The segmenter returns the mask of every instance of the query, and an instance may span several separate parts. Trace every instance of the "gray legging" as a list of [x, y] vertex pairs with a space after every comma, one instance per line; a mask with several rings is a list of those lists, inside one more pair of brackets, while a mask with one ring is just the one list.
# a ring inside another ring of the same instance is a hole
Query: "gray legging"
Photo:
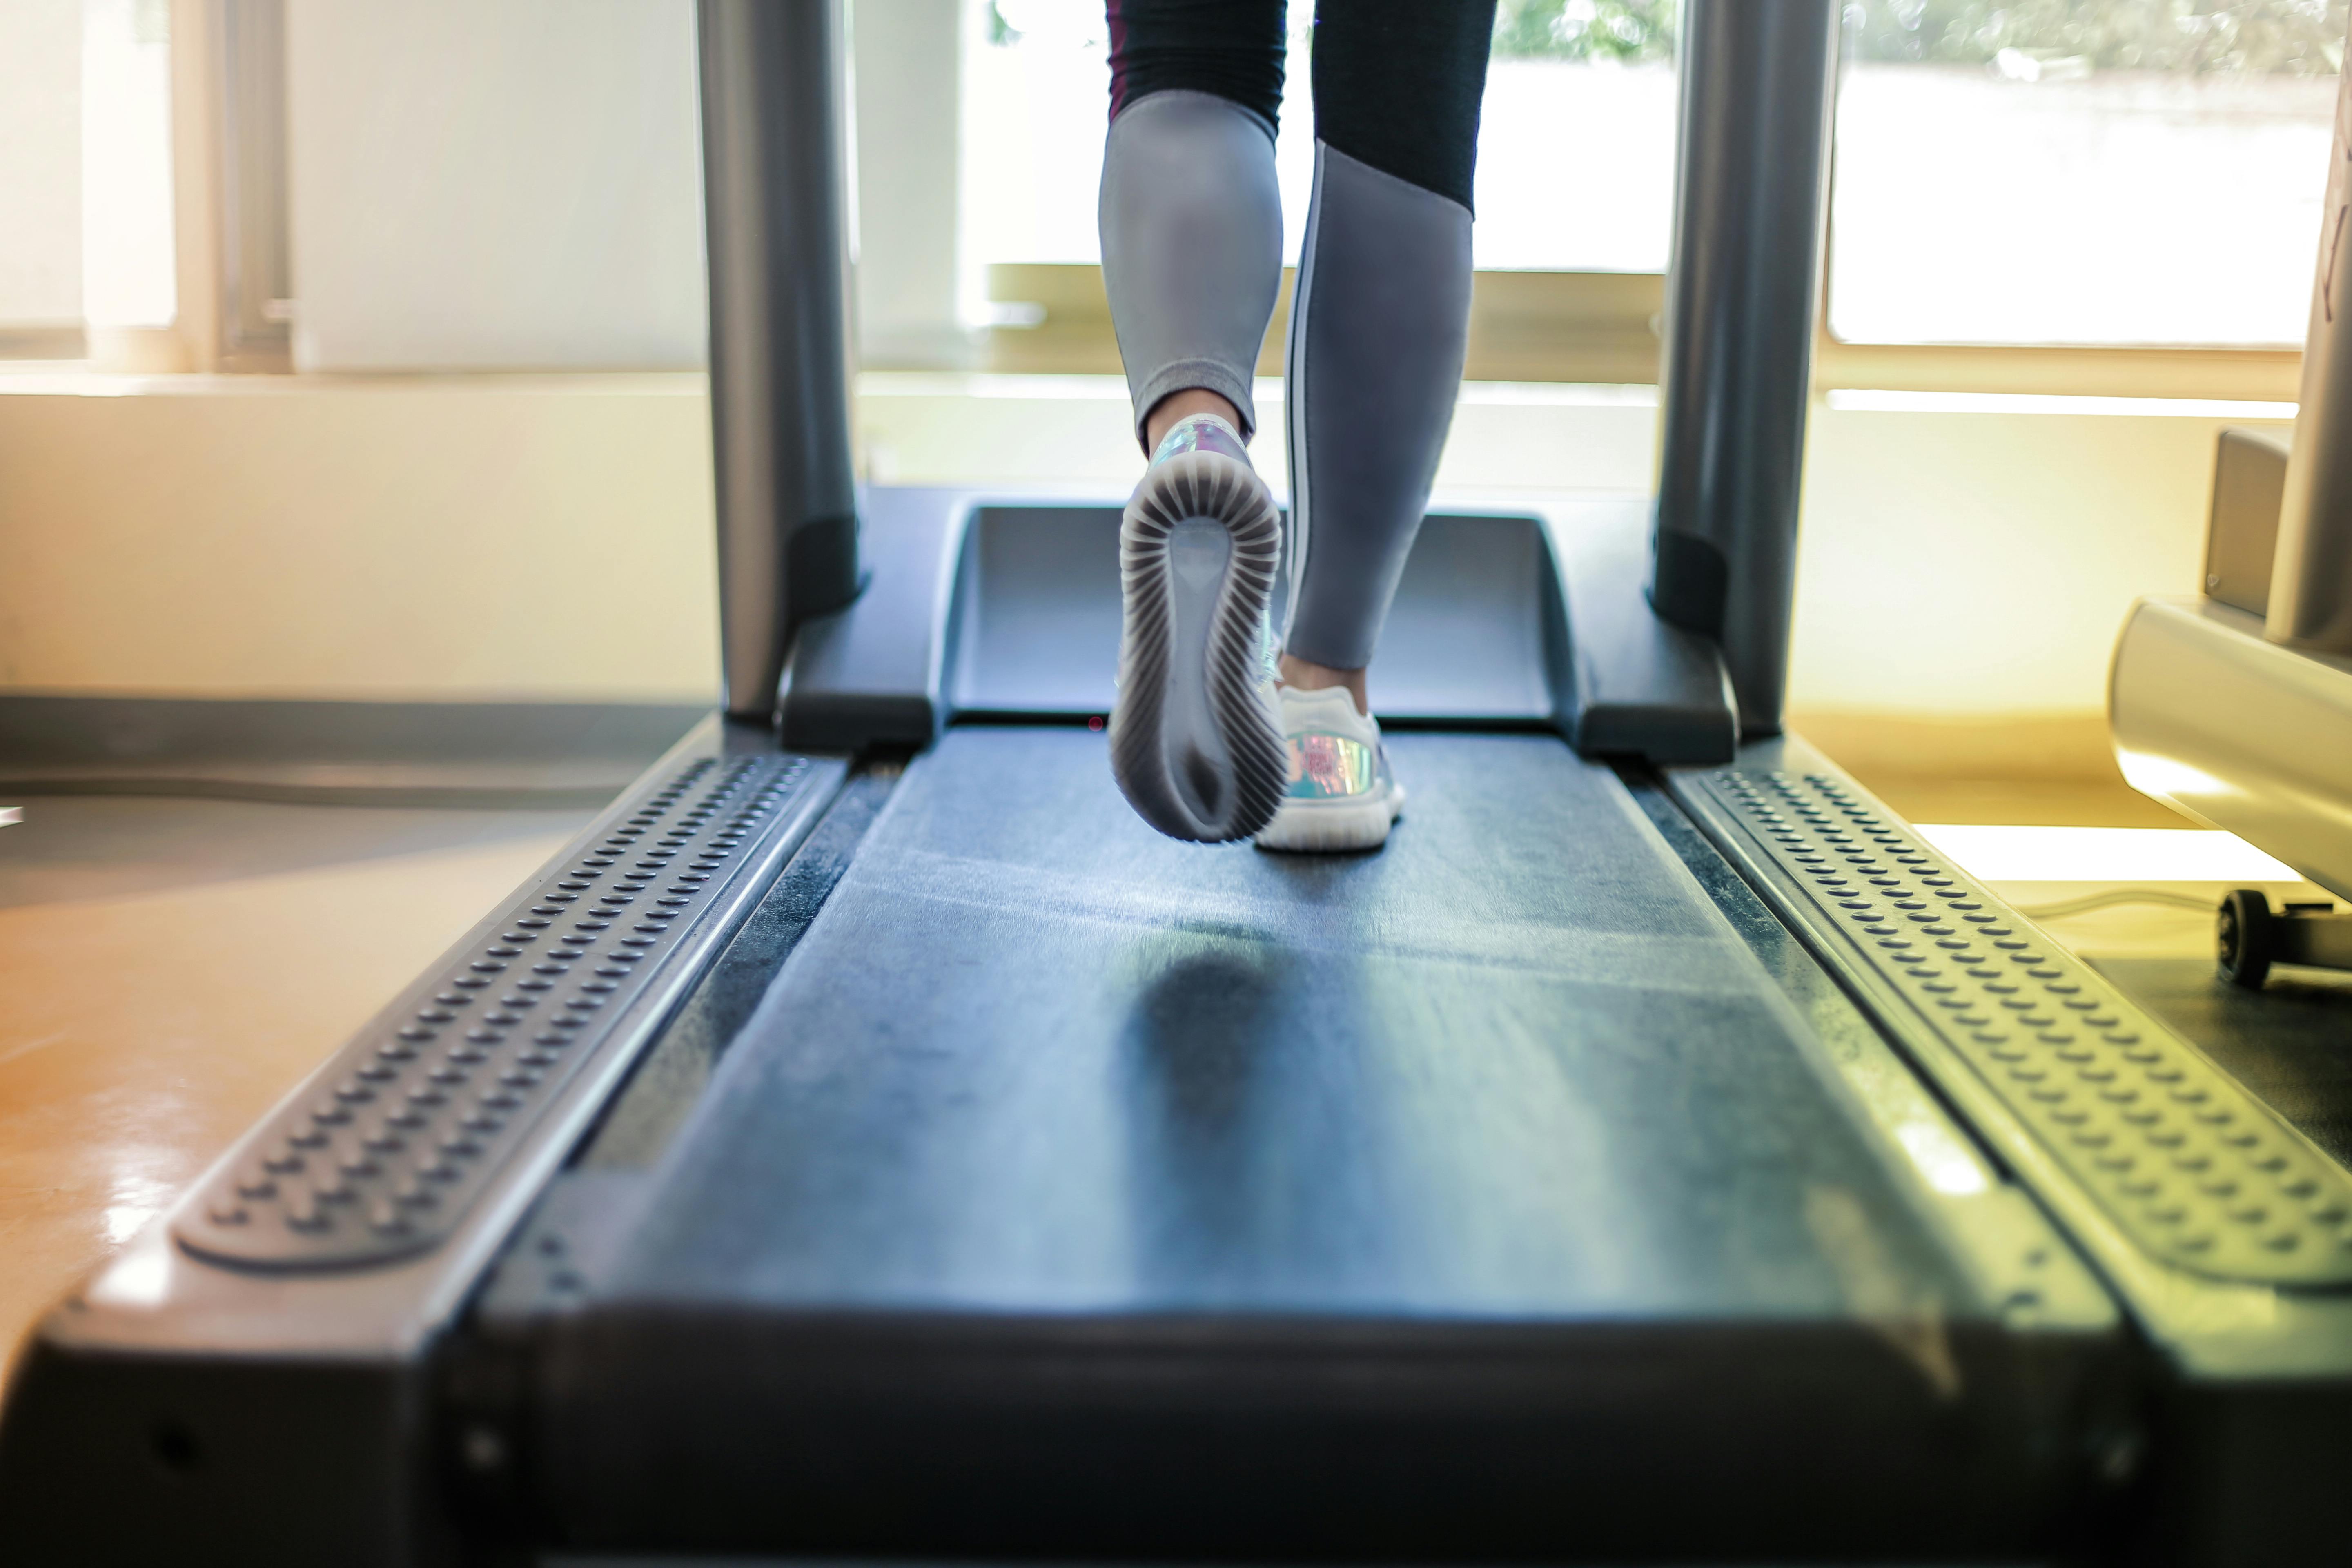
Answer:
[[[1291, 518], [1286, 652], [1339, 669], [1367, 666], [1427, 501], [1463, 371], [1471, 283], [1469, 184], [1493, 1], [1355, 0], [1318, 19], [1315, 74], [1318, 132], [1314, 184], [1293, 306], [1286, 365]], [[1106, 282], [1140, 436], [1150, 410], [1171, 393], [1198, 387], [1223, 395], [1255, 430], [1252, 377], [1280, 287], [1282, 226], [1273, 151], [1282, 34], [1281, 0], [1125, 0], [1111, 6], [1114, 108], [1098, 209]]]

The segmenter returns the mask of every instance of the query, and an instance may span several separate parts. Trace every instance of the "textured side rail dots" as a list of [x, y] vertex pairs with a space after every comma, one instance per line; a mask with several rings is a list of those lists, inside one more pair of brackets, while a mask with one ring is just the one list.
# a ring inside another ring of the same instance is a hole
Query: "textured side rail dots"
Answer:
[[393, 1015], [347, 1045], [314, 1098], [284, 1110], [251, 1145], [252, 1157], [213, 1184], [176, 1224], [178, 1240], [197, 1255], [254, 1267], [344, 1267], [392, 1260], [429, 1248], [447, 1235], [542, 1109], [590, 1057], [761, 837], [772, 827], [809, 769], [803, 759], [781, 756], [697, 761], [646, 796], [565, 868], [504, 909], [490, 936], [419, 982]]
[[1836, 776], [1727, 769], [1685, 777], [1746, 829], [1763, 855], [1806, 891], [1818, 927], [1837, 931], [1853, 954], [1906, 998], [2141, 1247], [2169, 1263], [2214, 1278], [2280, 1285], [2323, 1286], [2352, 1282], [2352, 1179], [2208, 1060], [2147, 1017], [2080, 961], [2056, 949], [1897, 822], [1882, 814]]

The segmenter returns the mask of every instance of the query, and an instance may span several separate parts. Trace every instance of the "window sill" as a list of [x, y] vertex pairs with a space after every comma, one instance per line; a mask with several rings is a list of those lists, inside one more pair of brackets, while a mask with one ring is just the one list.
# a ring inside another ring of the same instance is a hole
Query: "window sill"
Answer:
[[551, 395], [708, 396], [708, 378], [701, 371], [530, 372], [356, 374], [226, 374], [204, 373], [131, 374], [97, 370], [83, 363], [0, 362], [0, 396], [96, 397], [147, 396], [279, 398], [356, 394], [445, 396], [452, 394]]
[[[2286, 402], [2297, 396], [2302, 354], [2291, 348], [1892, 345], [1843, 342], [1822, 329], [1816, 333], [1812, 380], [1816, 388]], [[1664, 279], [1655, 274], [1481, 271], [1475, 279], [1465, 378], [1471, 381], [1655, 384]], [[1024, 308], [1035, 325], [990, 327], [977, 331], [969, 369], [1003, 374], [1120, 374], [1120, 362], [1097, 266], [1022, 264], [990, 268], [989, 296], [997, 304]], [[1257, 367], [1260, 374], [1279, 374], [1293, 279], [1288, 268]], [[875, 365], [886, 369], [943, 368], [909, 363]]]

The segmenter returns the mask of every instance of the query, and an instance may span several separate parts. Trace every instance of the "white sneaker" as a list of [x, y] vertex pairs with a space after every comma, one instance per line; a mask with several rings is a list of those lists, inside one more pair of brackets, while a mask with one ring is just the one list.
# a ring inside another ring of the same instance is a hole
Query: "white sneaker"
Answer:
[[1278, 689], [1288, 771], [1286, 795], [1270, 823], [1255, 838], [1259, 848], [1286, 851], [1349, 851], [1381, 847], [1402, 809], [1406, 794], [1391, 771], [1377, 721], [1359, 711], [1349, 693], [1340, 687], [1309, 691], [1285, 686]]
[[1280, 516], [1232, 425], [1210, 415], [1181, 420], [1161, 441], [1121, 521], [1120, 547], [1124, 615], [1116, 703], [1108, 727], [1114, 779], [1129, 803], [1149, 825], [1173, 837], [1209, 843], [1247, 838], [1267, 825], [1283, 797], [1284, 749], [1273, 694], [1269, 602], [1280, 546]]

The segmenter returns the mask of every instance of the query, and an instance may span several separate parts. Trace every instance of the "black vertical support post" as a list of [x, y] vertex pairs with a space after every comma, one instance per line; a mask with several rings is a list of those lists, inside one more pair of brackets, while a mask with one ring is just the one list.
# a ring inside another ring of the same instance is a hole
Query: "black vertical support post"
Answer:
[[1650, 598], [1662, 617], [1718, 642], [1737, 695], [1743, 734], [1769, 735], [1781, 728], [1811, 343], [1820, 284], [1840, 6], [1836, 0], [1687, 0], [1681, 43], [1680, 133], [1675, 234], [1664, 328], [1661, 465]]
[[857, 527], [849, 408], [850, 344], [843, 0], [699, 0], [698, 21], [710, 329], [710, 374], [726, 710], [740, 719], [772, 719], [793, 629], [804, 618], [845, 605], [858, 591]]

